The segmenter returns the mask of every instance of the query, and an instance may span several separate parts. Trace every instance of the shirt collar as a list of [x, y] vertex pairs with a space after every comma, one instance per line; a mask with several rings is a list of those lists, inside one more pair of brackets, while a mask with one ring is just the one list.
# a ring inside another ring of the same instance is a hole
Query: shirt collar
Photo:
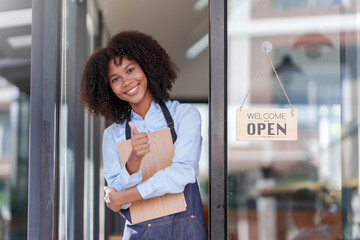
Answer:
[[[160, 109], [161, 111], [161, 108], [159, 104], [157, 102], [153, 101], [152, 101], [149, 109], [145, 117], [146, 117], [150, 115], [154, 112], [155, 112]], [[131, 119], [135, 120], [139, 120], [138, 119], [142, 120], [142, 117], [132, 110], [131, 111]]]

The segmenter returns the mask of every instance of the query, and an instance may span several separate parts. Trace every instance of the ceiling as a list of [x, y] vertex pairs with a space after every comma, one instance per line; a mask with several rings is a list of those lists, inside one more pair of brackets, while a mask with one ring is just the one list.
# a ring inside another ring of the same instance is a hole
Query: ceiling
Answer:
[[[172, 0], [153, 0], [149, 1], [137, 0], [128, 1], [108, 0], [94, 0], [96, 4], [102, 13], [105, 31], [107, 34], [107, 38], [120, 31], [133, 29], [150, 34], [155, 37], [168, 53], [180, 70], [178, 79], [173, 89], [172, 97], [181, 99], [206, 101], [208, 94], [208, 80], [209, 74], [208, 61], [208, 50], [206, 45], [199, 55], [191, 59], [185, 56], [186, 51], [200, 39], [204, 37], [208, 32], [208, 0], [188, 0], [184, 1]], [[16, 49], [10, 46], [8, 42], [8, 37], [22, 36], [31, 34], [31, 23], [12, 27], [0, 25], [0, 75], [14, 84], [26, 93], [30, 93], [30, 59], [31, 49], [30, 45]], [[11, 1], [13, 0], [0, 0], [0, 14], [9, 11], [31, 8], [31, 0]]]
[[[11, 82], [19, 87], [23, 91], [29, 93], [30, 89], [30, 57], [31, 49], [30, 45], [26, 46], [27, 47], [14, 48], [9, 45], [8, 40], [9, 37], [13, 37], [29, 35], [31, 34], [31, 27], [30, 23], [28, 24], [21, 24], [18, 26], [6, 26], [6, 24], [0, 25], [0, 75]], [[0, 0], [0, 14], [9, 11], [24, 9], [31, 9], [31, 0], [12, 1], [10, 0]]]

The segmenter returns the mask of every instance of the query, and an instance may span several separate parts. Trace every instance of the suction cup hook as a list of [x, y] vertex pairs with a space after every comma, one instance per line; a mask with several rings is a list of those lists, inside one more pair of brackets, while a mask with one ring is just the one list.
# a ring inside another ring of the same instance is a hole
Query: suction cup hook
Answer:
[[267, 53], [271, 52], [272, 48], [272, 46], [271, 42], [267, 41], [266, 41], [262, 43], [261, 45], [261, 49], [264, 53], [268, 52]]

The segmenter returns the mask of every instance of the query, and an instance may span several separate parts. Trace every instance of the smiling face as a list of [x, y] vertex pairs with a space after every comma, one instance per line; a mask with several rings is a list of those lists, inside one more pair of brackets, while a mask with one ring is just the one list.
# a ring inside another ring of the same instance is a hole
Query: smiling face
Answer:
[[[137, 113], [144, 118], [148, 109], [150, 108], [151, 103], [154, 99], [153, 95], [148, 87], [148, 82], [147, 78], [139, 64], [135, 60], [126, 58], [124, 55], [121, 65], [116, 66], [112, 60], [108, 64], [109, 71], [108, 72], [108, 80], [112, 90], [118, 98], [125, 101], [129, 103], [132, 109]], [[117, 64], [119, 61], [119, 56], [116, 59]]]

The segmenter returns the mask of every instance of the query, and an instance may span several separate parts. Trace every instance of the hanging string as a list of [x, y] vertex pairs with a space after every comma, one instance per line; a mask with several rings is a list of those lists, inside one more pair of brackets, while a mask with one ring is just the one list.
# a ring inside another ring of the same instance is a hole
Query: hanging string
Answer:
[[266, 55], [264, 55], [258, 67], [254, 77], [250, 83], [250, 86], [241, 105], [240, 110], [241, 111], [246, 100], [246, 99], [248, 96], [252, 88], [252, 84], [251, 83], [255, 81], [257, 77], [257, 76], [259, 73], [262, 65], [265, 59]]
[[[292, 114], [294, 114], [294, 110], [283, 85], [280, 79], [272, 62], [268, 54], [268, 49], [265, 48], [265, 53], [263, 57], [259, 66], [258, 67], [254, 77], [252, 81], [253, 83], [256, 80], [262, 65], [264, 61], [265, 57], [267, 58], [278, 81], [287, 100], [290, 106]], [[252, 86], [250, 82], [250, 86], [247, 92], [241, 105], [240, 110], [241, 111], [246, 100], [252, 88]]]
[[290, 106], [292, 112], [293, 114], [294, 110], [290, 101], [287, 94], [281, 81], [271, 60], [269, 56], [267, 51], [265, 51], [265, 55], [267, 58], [272, 68], [279, 83], [286, 98]]

